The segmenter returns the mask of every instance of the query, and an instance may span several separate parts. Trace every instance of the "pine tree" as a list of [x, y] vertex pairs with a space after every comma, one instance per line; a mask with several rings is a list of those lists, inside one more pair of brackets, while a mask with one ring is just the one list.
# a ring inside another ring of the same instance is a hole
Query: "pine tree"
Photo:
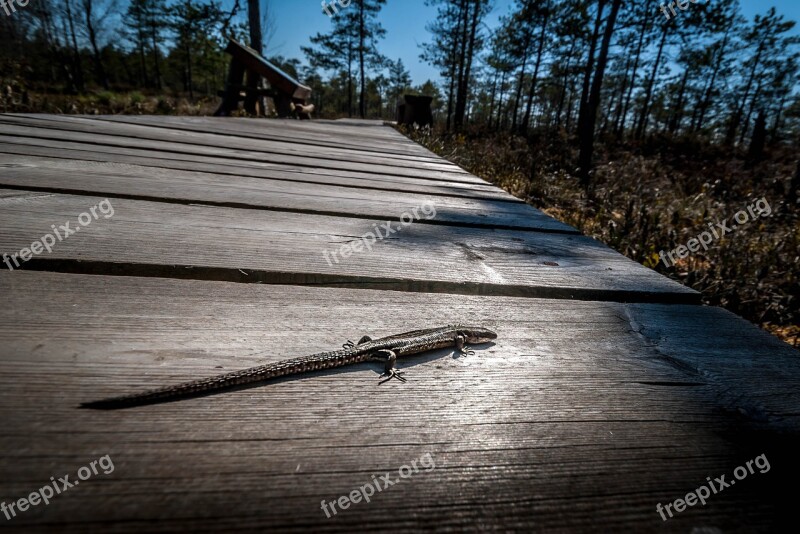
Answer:
[[346, 90], [347, 112], [349, 117], [353, 117], [353, 95], [356, 40], [353, 30], [342, 17], [336, 16], [333, 21], [334, 26], [331, 32], [326, 34], [317, 34], [309, 39], [314, 47], [301, 47], [312, 67], [324, 70], [344, 73], [346, 77]]
[[[581, 115], [579, 121], [579, 131], [580, 145], [579, 164], [581, 181], [584, 186], [588, 188], [594, 148], [594, 137], [604, 75], [608, 60], [610, 46], [622, 0], [612, 0], [611, 9], [604, 23], [603, 36], [596, 65], [593, 62], [593, 55], [591, 51], [587, 65], [587, 71], [594, 71], [586, 100], [581, 102]], [[598, 0], [596, 35], [600, 33], [600, 23], [606, 0]]]
[[389, 106], [393, 106], [401, 96], [408, 92], [411, 87], [411, 78], [410, 74], [406, 69], [401, 59], [395, 61], [388, 60], [387, 64], [388, 68], [388, 102]]
[[750, 117], [764, 96], [763, 88], [781, 76], [781, 65], [788, 60], [787, 53], [794, 54], [793, 49], [800, 41], [800, 37], [784, 35], [796, 25], [793, 21], [785, 21], [783, 16], [777, 14], [775, 8], [771, 8], [765, 16], [756, 15], [753, 23], [742, 36], [745, 45], [750, 53], [742, 65], [743, 71], [737, 97], [738, 102], [729, 120], [725, 141], [727, 145], [733, 145], [741, 127], [741, 135], [739, 142], [743, 141], [749, 127]]
[[184, 90], [188, 92], [190, 100], [194, 99], [195, 68], [198, 61], [198, 56], [204, 52], [208, 45], [208, 36], [213, 34], [213, 29], [222, 23], [223, 14], [218, 4], [214, 2], [202, 3], [192, 0], [180, 0], [171, 6], [169, 26], [176, 35], [176, 49], [182, 57], [183, 69]]
[[348, 116], [353, 116], [353, 98], [354, 72], [357, 67], [359, 88], [358, 111], [360, 117], [365, 118], [367, 113], [367, 74], [371, 71], [381, 71], [386, 60], [377, 50], [377, 42], [385, 36], [386, 31], [376, 19], [387, 0], [354, 0], [345, 8], [340, 8], [338, 14], [332, 17], [333, 27], [329, 33], [324, 34], [318, 33], [310, 39], [313, 47], [301, 47], [312, 66], [326, 70], [343, 71], [347, 73]]
[[[167, 8], [164, 0], [131, 0], [124, 18], [128, 31], [129, 38], [133, 43], [139, 55], [140, 63], [140, 74], [142, 78], [142, 83], [146, 86], [152, 86], [162, 89], [161, 56], [160, 48], [163, 42], [163, 35], [169, 24]], [[147, 55], [152, 55], [153, 76], [152, 81], [148, 74]]]
[[83, 12], [83, 20], [90, 45], [91, 45], [96, 77], [104, 89], [108, 90], [110, 87], [109, 81], [98, 42], [98, 29], [106, 15], [108, 15], [108, 5], [105, 15], [98, 14], [97, 5], [103, 3], [93, 0], [81, 0], [81, 4]]

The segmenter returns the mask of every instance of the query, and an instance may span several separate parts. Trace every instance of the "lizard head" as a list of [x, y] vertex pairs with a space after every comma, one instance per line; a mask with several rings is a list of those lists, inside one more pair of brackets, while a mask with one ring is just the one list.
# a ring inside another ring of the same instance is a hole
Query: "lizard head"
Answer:
[[482, 327], [473, 327], [465, 326], [458, 329], [460, 333], [465, 336], [467, 343], [476, 344], [486, 343], [497, 338], [497, 334], [489, 329]]

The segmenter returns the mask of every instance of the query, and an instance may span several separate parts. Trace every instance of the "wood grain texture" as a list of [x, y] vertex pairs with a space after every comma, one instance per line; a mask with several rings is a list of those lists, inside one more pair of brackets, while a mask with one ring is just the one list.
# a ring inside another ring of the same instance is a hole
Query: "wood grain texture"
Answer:
[[[345, 285], [424, 291], [620, 300], [660, 299], [670, 301], [697, 302], [699, 294], [632, 261], [585, 236], [423, 224], [405, 225], [399, 221], [405, 214], [400, 210], [390, 219], [383, 221], [273, 211], [170, 204], [120, 199], [113, 200], [114, 216], [98, 220], [62, 242], [37, 261], [65, 260], [146, 266], [184, 266], [201, 276], [199, 268], [212, 268], [236, 275], [244, 269], [243, 276], [270, 283]], [[104, 199], [96, 197], [0, 190], [6, 196], [0, 204], [0, 250], [20, 250], [50, 231], [50, 225], [71, 221], [74, 229], [79, 215]], [[384, 224], [389, 224], [395, 233], [367, 248], [348, 257], [331, 255], [370, 232], [389, 233]], [[131, 268], [131, 274], [146, 274], [147, 268]]]
[[236, 162], [221, 158], [194, 156], [178, 154], [154, 154], [145, 150], [125, 149], [48, 140], [0, 137], [0, 153], [13, 155], [54, 157], [61, 160], [74, 160], [100, 163], [134, 165], [157, 169], [211, 173], [226, 176], [260, 178], [289, 182], [295, 182], [384, 191], [397, 191], [467, 198], [494, 199], [510, 202], [522, 202], [506, 192], [486, 184], [466, 184], [455, 182], [377, 175], [348, 171], [339, 171], [324, 169], [313, 169], [253, 162]]
[[[0, 253], [13, 253], [94, 206], [109, 195], [115, 216], [98, 219], [24, 266], [33, 270], [0, 271], [0, 502], [9, 503], [104, 456], [113, 459], [114, 473], [93, 477], [54, 499], [0, 523], [14, 531], [94, 532], [464, 530], [599, 532], [787, 532], [796, 525], [793, 487], [800, 474], [800, 360], [796, 351], [726, 311], [694, 305], [699, 295], [581, 235], [551, 233], [567, 228], [409, 141], [398, 132], [371, 121], [284, 121], [174, 117], [64, 117], [1, 115], [0, 120]], [[365, 334], [375, 337], [457, 322], [484, 325], [499, 332], [497, 342], [463, 358], [444, 350], [400, 360], [409, 382], [377, 385], [381, 364], [366, 364], [197, 399], [114, 412], [78, 410], [78, 403], [149, 389], [336, 348]], [[770, 472], [759, 472], [664, 523], [656, 509], [741, 466], [762, 454], [769, 458]], [[408, 226], [366, 251], [328, 264], [324, 256], [388, 221], [396, 229], [400, 215], [430, 199], [438, 209], [435, 220]], [[393, 480], [414, 461], [421, 471], [328, 519], [321, 507], [386, 474]], [[436, 468], [423, 469], [428, 454]], [[497, 229], [516, 223], [524, 230]]]
[[[246, 139], [252, 139], [276, 142], [290, 142], [296, 145], [318, 147], [329, 147], [334, 146], [367, 153], [388, 154], [436, 159], [439, 157], [418, 144], [411, 143], [403, 136], [391, 128], [380, 125], [368, 129], [349, 126], [340, 121], [324, 121], [326, 125], [312, 125], [308, 128], [296, 123], [301, 121], [278, 119], [274, 120], [206, 117], [112, 116], [84, 115], [70, 115], [68, 119], [77, 119], [98, 122], [141, 125], [181, 131], [190, 131]], [[51, 119], [53, 115], [31, 115], [3, 114], [4, 117], [19, 117]]]
[[[725, 532], [782, 531], [794, 517], [794, 496], [785, 489], [799, 474], [796, 455], [800, 365], [796, 351], [726, 312], [706, 307], [464, 296], [460, 297], [363, 290], [248, 285], [210, 282], [16, 272], [0, 272], [0, 390], [1, 449], [0, 500], [7, 502], [29, 494], [53, 477], [71, 474], [103, 454], [113, 458], [114, 473], [95, 476], [45, 505], [26, 511], [4, 527], [114, 532], [251, 529], [334, 531], [361, 529], [463, 529], [690, 532], [703, 527]], [[470, 322], [492, 327], [500, 334], [497, 342], [463, 359], [445, 350], [400, 361], [410, 382], [378, 385], [379, 364], [368, 364], [226, 394], [117, 412], [76, 410], [78, 402], [163, 385], [335, 347], [362, 334], [381, 335], [448, 322]], [[770, 472], [754, 474], [664, 524], [655, 507], [686, 495], [712, 477], [727, 474], [762, 453], [770, 460]], [[388, 472], [396, 480], [400, 468], [429, 454], [435, 465], [328, 519], [320, 507]]]
[[466, 172], [447, 160], [434, 155], [406, 155], [383, 152], [368, 152], [335, 145], [302, 145], [287, 141], [280, 141], [229, 136], [186, 128], [179, 130], [165, 126], [161, 127], [147, 124], [136, 124], [124, 122], [96, 120], [66, 116], [18, 116], [0, 115], [0, 124], [6, 124], [38, 128], [101, 134], [113, 137], [125, 137], [149, 140], [165, 140], [177, 143], [235, 150], [247, 150], [272, 155], [289, 155], [301, 157], [311, 157], [321, 160], [353, 161], [363, 163], [370, 163], [379, 167], [383, 165], [405, 165], [449, 171], [466, 174]]
[[192, 131], [251, 138], [274, 140], [278, 139], [289, 140], [297, 144], [307, 144], [319, 146], [338, 146], [362, 151], [412, 155], [419, 157], [439, 158], [436, 154], [415, 143], [410, 143], [403, 135], [391, 128], [387, 128], [377, 121], [369, 121], [365, 124], [359, 121], [341, 120], [332, 121], [316, 120], [311, 124], [300, 124], [301, 121], [287, 120], [238, 119], [234, 121], [209, 117], [117, 116], [84, 116], [91, 120], [138, 124], [169, 128], [188, 129]]
[[[327, 151], [328, 157], [312, 156], [288, 155], [212, 145], [200, 145], [188, 142], [177, 142], [167, 139], [171, 136], [160, 134], [163, 129], [150, 129], [150, 135], [145, 138], [131, 137], [123, 134], [111, 135], [101, 127], [73, 125], [65, 130], [51, 126], [28, 124], [12, 124], [18, 119], [0, 116], [0, 135], [16, 138], [21, 137], [44, 140], [80, 142], [93, 145], [120, 148], [132, 148], [161, 153], [219, 157], [237, 161], [263, 162], [267, 163], [336, 170], [354, 171], [384, 175], [413, 177], [469, 183], [484, 183], [480, 179], [451, 164], [431, 163], [416, 161], [411, 164], [400, 160], [396, 163], [387, 162], [385, 158], [356, 158], [340, 160], [337, 149], [332, 148]], [[358, 159], [370, 161], [353, 161]]]
[[[59, 115], [13, 115], [7, 114], [3, 117], [23, 117], [64, 123], [83, 122], [91, 124], [106, 123], [160, 128], [172, 132], [203, 134], [210, 134], [215, 137], [223, 136], [230, 141], [257, 142], [262, 146], [284, 146], [288, 143], [292, 148], [313, 150], [319, 148], [327, 150], [334, 148], [350, 153], [372, 155], [377, 154], [387, 158], [416, 161], [448, 162], [444, 159], [415, 143], [410, 143], [403, 136], [397, 137], [397, 132], [381, 124], [374, 130], [374, 135], [364, 136], [361, 128], [340, 129], [342, 125], [339, 121], [325, 121], [325, 129], [318, 129], [312, 133], [307, 131], [297, 131], [295, 120], [256, 120], [209, 117], [173, 117], [114, 115], [63, 116]], [[388, 129], [391, 137], [384, 136]]]
[[100, 163], [0, 154], [0, 185], [46, 191], [174, 202], [187, 204], [204, 203], [235, 207], [257, 208], [367, 218], [386, 218], [428, 204], [434, 206], [440, 216], [424, 223], [472, 225], [493, 228], [523, 229], [579, 233], [576, 229], [562, 223], [523, 203], [459, 198], [444, 196], [350, 188], [305, 183], [203, 173], [149, 168], [124, 164]]

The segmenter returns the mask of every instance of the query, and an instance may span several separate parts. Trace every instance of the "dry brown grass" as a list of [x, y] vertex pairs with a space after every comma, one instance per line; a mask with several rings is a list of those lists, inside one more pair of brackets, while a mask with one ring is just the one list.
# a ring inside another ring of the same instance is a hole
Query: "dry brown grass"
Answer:
[[8, 84], [0, 95], [0, 111], [18, 113], [88, 114], [93, 115], [121, 114], [128, 115], [211, 115], [216, 109], [219, 100], [215, 98], [197, 98], [193, 102], [184, 96], [145, 95], [138, 91], [126, 92], [100, 91], [78, 95], [37, 93], [14, 91]]
[[[751, 168], [722, 149], [693, 140], [654, 139], [646, 144], [598, 151], [598, 164], [589, 194], [581, 188], [571, 166], [577, 156], [563, 135], [528, 139], [503, 133], [479, 131], [456, 135], [404, 130], [407, 135], [442, 156], [606, 244], [633, 259], [703, 293], [704, 303], [722, 306], [755, 323], [794, 346], [800, 346], [800, 286], [797, 279], [800, 260], [800, 227], [797, 207], [785, 201], [797, 154], [787, 149], [775, 150], [768, 160]], [[669, 251], [688, 242], [713, 223], [733, 218], [734, 214], [762, 197], [769, 203], [773, 215], [739, 226], [734, 232], [667, 268], [659, 259], [659, 250]]]

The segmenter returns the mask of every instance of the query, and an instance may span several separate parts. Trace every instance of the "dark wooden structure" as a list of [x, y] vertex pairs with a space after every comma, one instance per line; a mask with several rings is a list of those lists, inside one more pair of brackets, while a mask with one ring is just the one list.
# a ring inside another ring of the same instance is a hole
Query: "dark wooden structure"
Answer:
[[[260, 97], [269, 97], [273, 99], [278, 116], [282, 118], [289, 117], [295, 112], [300, 119], [309, 119], [314, 106], [306, 107], [311, 95], [311, 89], [298, 81], [259, 55], [256, 51], [233, 40], [229, 39], [226, 51], [231, 57], [228, 77], [225, 89], [219, 93], [223, 100], [214, 115], [219, 116], [227, 116], [237, 109], [240, 102], [251, 96]], [[249, 87], [244, 83], [246, 70], [255, 73], [265, 78], [270, 85], [270, 89], [261, 89]]]
[[[723, 309], [701, 306], [698, 294], [619, 254], [422, 148], [383, 124], [366, 121], [300, 121], [182, 117], [0, 115], [0, 253], [14, 253], [108, 198], [115, 215], [95, 221], [12, 272], [0, 262], [0, 503], [17, 502], [56, 477], [71, 476], [105, 454], [114, 461], [114, 473], [96, 475], [43, 504], [0, 522], [13, 531], [103, 532], [443, 530], [650, 532], [790, 532], [796, 521], [800, 411], [800, 361], [797, 351]], [[378, 385], [381, 364], [365, 364], [224, 394], [116, 412], [77, 410], [80, 403], [332, 349], [364, 335], [381, 336], [454, 321], [483, 324], [498, 331], [496, 343], [464, 358], [445, 350], [400, 360], [409, 382]], [[664, 521], [657, 510], [719, 476], [732, 480], [734, 471], [764, 454], [770, 466]], [[429, 455], [435, 464], [328, 518], [322, 507], [379, 477], [400, 480], [401, 469]], [[397, 226], [417, 208], [422, 217], [364, 251], [330, 263], [323, 253], [357, 241], [380, 225]], [[418, 208], [425, 205], [436, 208], [430, 220]]]
[[398, 124], [409, 125], [416, 125], [420, 127], [431, 125], [433, 122], [433, 118], [431, 108], [433, 97], [420, 95], [405, 95], [398, 99], [396, 120]]

